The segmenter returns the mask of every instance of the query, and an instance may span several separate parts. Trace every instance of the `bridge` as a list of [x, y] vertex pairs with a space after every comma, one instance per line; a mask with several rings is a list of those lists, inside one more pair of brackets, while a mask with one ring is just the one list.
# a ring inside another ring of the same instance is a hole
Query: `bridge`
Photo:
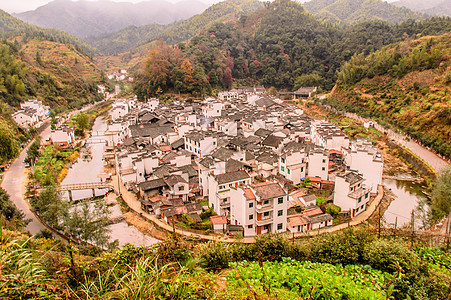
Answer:
[[107, 182], [98, 182], [94, 183], [82, 183], [74, 184], [60, 185], [56, 187], [60, 191], [68, 191], [77, 190], [96, 189], [102, 189], [104, 188], [113, 189], [113, 185], [111, 183]]
[[[81, 183], [73, 184], [59, 185], [55, 188], [59, 191], [67, 191], [69, 196], [69, 200], [72, 201], [72, 191], [77, 190], [92, 190], [92, 194], [94, 198], [95, 194], [95, 189], [103, 189], [108, 188], [106, 189], [112, 190], [114, 189], [113, 184], [110, 182], [97, 182], [93, 183]], [[39, 192], [43, 190], [45, 188], [41, 187], [36, 187]]]

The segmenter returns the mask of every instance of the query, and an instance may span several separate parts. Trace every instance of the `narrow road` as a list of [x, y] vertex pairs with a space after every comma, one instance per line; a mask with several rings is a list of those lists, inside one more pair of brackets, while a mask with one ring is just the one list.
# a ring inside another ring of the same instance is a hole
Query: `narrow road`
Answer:
[[[6, 190], [10, 197], [10, 200], [15, 204], [18, 209], [22, 210], [25, 215], [25, 219], [32, 219], [25, 229], [29, 231], [33, 235], [46, 228], [35, 216], [30, 210], [30, 206], [24, 195], [26, 191], [25, 187], [27, 180], [27, 171], [25, 167], [24, 159], [25, 159], [27, 150], [30, 145], [29, 145], [25, 148], [24, 148], [16, 160], [11, 165], [9, 169], [5, 172], [1, 186], [2, 188]], [[48, 126], [40, 135], [43, 143], [50, 136], [50, 126]]]
[[[25, 198], [25, 194], [26, 190], [25, 186], [27, 181], [27, 172], [24, 161], [28, 149], [31, 144], [24, 148], [19, 155], [11, 165], [9, 169], [3, 174], [3, 180], [1, 184], [1, 187], [6, 190], [11, 200], [16, 206], [19, 209], [24, 213], [25, 219], [29, 219], [32, 221], [24, 228], [27, 230], [33, 235], [40, 232], [43, 229], [48, 229], [36, 217], [31, 210], [29, 203]], [[69, 118], [74, 115], [78, 114], [104, 102], [102, 101], [98, 103], [87, 105], [80, 109], [69, 113]], [[40, 134], [41, 138], [41, 143], [43, 143], [51, 136], [50, 123], [47, 128]]]

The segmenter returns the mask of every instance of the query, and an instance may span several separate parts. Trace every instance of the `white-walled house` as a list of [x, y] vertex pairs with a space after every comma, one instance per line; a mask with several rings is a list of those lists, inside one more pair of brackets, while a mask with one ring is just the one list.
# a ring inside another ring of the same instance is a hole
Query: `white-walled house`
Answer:
[[112, 108], [109, 112], [110, 119], [114, 121], [125, 116], [125, 115], [129, 113], [129, 106], [126, 100], [125, 99], [121, 99], [119, 100], [118, 100], [112, 104]]
[[75, 141], [74, 128], [67, 126], [63, 126], [54, 130], [51, 130], [51, 139], [54, 146], [62, 146], [66, 147], [69, 146]]
[[202, 113], [204, 117], [208, 118], [217, 117], [221, 116], [221, 113], [224, 105], [220, 102], [209, 102], [202, 107]]
[[209, 186], [208, 191], [209, 206], [213, 208], [215, 212], [219, 215], [229, 215], [230, 211], [231, 197], [231, 188], [237, 188], [241, 184], [250, 184], [251, 179], [248, 173], [243, 170], [238, 171], [226, 173], [215, 175], [210, 173], [208, 176], [208, 182]]
[[367, 187], [370, 188], [372, 193], [377, 193], [377, 189], [378, 185], [382, 184], [383, 164], [383, 157], [376, 147], [372, 146], [371, 142], [366, 140], [359, 140], [351, 145], [350, 147], [341, 149], [344, 155], [344, 158], [347, 169], [356, 170], [361, 173], [365, 181]]
[[233, 136], [237, 136], [238, 130], [238, 124], [234, 121], [226, 119], [222, 120], [219, 120], [214, 122], [214, 126], [216, 130], [220, 131], [227, 135]]
[[217, 148], [218, 141], [215, 135], [210, 131], [205, 132], [203, 131], [190, 131], [184, 136], [185, 142], [185, 150], [186, 150], [198, 156], [202, 157], [209, 154]]
[[370, 190], [363, 184], [365, 180], [362, 175], [355, 171], [347, 171], [345, 174], [336, 175], [335, 181], [334, 194], [334, 204], [340, 207], [342, 211], [349, 211], [351, 218], [353, 218], [365, 210], [367, 202], [370, 200]]
[[287, 179], [292, 181], [294, 185], [300, 184], [302, 178], [306, 177], [307, 165], [308, 158], [304, 152], [296, 151], [288, 151], [284, 153], [279, 157], [279, 173]]
[[49, 114], [50, 113], [50, 109], [48, 106], [44, 106], [42, 102], [42, 101], [35, 99], [30, 99], [20, 104], [21, 109], [25, 110], [30, 109], [35, 111], [35, 115], [37, 116], [38, 120], [42, 120], [46, 118]]
[[229, 101], [234, 99], [238, 99], [238, 92], [234, 91], [223, 91], [218, 93], [218, 99], [222, 101]]
[[308, 173], [307, 171], [308, 176], [315, 177], [319, 177], [324, 180], [328, 180], [329, 164], [329, 156], [327, 152], [322, 149], [315, 149], [311, 151], [310, 150], [308, 157]]
[[342, 147], [346, 148], [349, 147], [350, 140], [343, 132], [332, 124], [328, 123], [320, 123], [314, 124], [314, 122], [311, 126], [311, 131], [310, 133], [312, 141], [314, 144], [322, 147], [329, 150], [334, 149], [340, 151]]
[[26, 128], [32, 126], [38, 122], [38, 117], [34, 112], [33, 110], [23, 110], [23, 109], [18, 111], [13, 114], [12, 115], [13, 120], [20, 126]]
[[279, 183], [268, 182], [252, 185], [242, 185], [235, 188], [232, 187], [230, 193], [231, 197], [230, 212], [231, 225], [241, 225], [244, 229], [244, 236], [248, 237], [271, 232], [272, 233], [285, 232], [287, 221], [287, 207], [288, 197], [286, 191], [281, 187]]
[[152, 111], [154, 111], [159, 105], [159, 99], [155, 98], [150, 98], [147, 102], [147, 107]]

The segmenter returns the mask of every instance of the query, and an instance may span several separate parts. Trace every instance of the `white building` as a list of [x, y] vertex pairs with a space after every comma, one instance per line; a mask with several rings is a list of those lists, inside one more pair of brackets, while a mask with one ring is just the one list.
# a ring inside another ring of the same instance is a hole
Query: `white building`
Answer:
[[365, 210], [367, 202], [370, 200], [370, 190], [362, 183], [366, 180], [362, 176], [355, 171], [349, 171], [345, 173], [336, 176], [334, 192], [334, 204], [340, 207], [342, 211], [349, 211], [351, 218], [353, 218]]
[[209, 102], [202, 107], [202, 113], [204, 117], [208, 118], [217, 117], [221, 116], [221, 114], [223, 107], [223, 103], [219, 102]]
[[311, 133], [310, 131], [312, 141], [314, 144], [322, 147], [329, 150], [334, 149], [340, 151], [342, 147], [348, 148], [350, 142], [348, 137], [339, 129], [332, 124], [328, 123], [318, 123], [316, 124], [312, 123], [311, 126]]
[[32, 126], [38, 122], [38, 118], [36, 114], [35, 114], [33, 110], [23, 110], [23, 109], [18, 111], [13, 114], [12, 115], [13, 120], [20, 126], [26, 128]]
[[308, 176], [315, 177], [319, 177], [324, 180], [328, 180], [329, 164], [329, 157], [327, 152], [321, 149], [316, 149], [309, 152], [308, 161]]
[[342, 151], [343, 152], [347, 169], [356, 170], [361, 173], [367, 186], [371, 191], [373, 193], [377, 193], [377, 186], [382, 184], [383, 164], [383, 157], [376, 147], [372, 146], [371, 142], [366, 140], [359, 140], [354, 143], [348, 148], [343, 148]]
[[302, 180], [301, 179], [306, 177], [307, 167], [307, 163], [308, 159], [305, 152], [295, 151], [290, 151], [283, 153], [279, 158], [279, 173], [287, 179], [292, 181], [294, 185], [300, 184]]
[[246, 171], [240, 170], [240, 171], [225, 173], [216, 175], [212, 174], [208, 174], [208, 183], [209, 185], [208, 190], [209, 206], [213, 208], [215, 212], [219, 215], [224, 215], [228, 216], [230, 212], [231, 196], [231, 188], [237, 188], [241, 184], [250, 184], [251, 179], [249, 175]]
[[218, 141], [212, 132], [194, 131], [190, 131], [184, 136], [185, 142], [185, 150], [186, 150], [198, 156], [202, 157], [209, 154], [217, 148]]
[[218, 93], [218, 99], [222, 101], [229, 101], [233, 99], [238, 99], [238, 92], [234, 91], [223, 91]]
[[230, 216], [231, 224], [236, 225], [240, 225], [244, 227], [244, 236], [253, 236], [266, 233], [274, 233], [285, 232], [287, 228], [287, 208], [288, 196], [286, 192], [279, 183], [269, 182], [259, 183], [261, 184], [239, 186], [231, 189], [231, 195]]
[[54, 146], [64, 146], [66, 147], [72, 144], [75, 140], [74, 132], [74, 128], [67, 126], [63, 126], [54, 130], [51, 130], [51, 139]]

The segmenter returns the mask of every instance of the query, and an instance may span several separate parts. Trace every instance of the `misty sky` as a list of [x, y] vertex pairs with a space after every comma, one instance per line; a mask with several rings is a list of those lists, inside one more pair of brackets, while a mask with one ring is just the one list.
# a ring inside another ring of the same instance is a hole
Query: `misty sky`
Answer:
[[[17, 13], [26, 11], [33, 10], [50, 2], [53, 0], [0, 0], [0, 9], [1, 9], [9, 13]], [[135, 3], [139, 2], [143, 2], [143, 0], [111, 0], [117, 2], [131, 2]], [[222, 0], [199, 0], [207, 4], [219, 2]], [[169, 2], [173, 2], [176, 3], [182, 0], [166, 0]], [[99, 1], [97, 0], [88, 0], [91, 1]]]
[[[52, 0], [0, 0], [0, 9], [1, 9], [9, 13], [17, 13], [36, 9], [40, 6], [45, 5]], [[143, 0], [111, 0], [117, 2], [131, 2], [135, 3], [139, 2], [143, 2]], [[222, 0], [199, 0], [205, 3], [210, 4], [216, 3]], [[178, 2], [182, 0], [166, 0], [172, 2]], [[309, 0], [303, 0], [300, 2], [305, 2]], [[388, 0], [389, 3], [395, 0]], [[91, 1], [99, 1], [97, 0], [88, 0]]]

